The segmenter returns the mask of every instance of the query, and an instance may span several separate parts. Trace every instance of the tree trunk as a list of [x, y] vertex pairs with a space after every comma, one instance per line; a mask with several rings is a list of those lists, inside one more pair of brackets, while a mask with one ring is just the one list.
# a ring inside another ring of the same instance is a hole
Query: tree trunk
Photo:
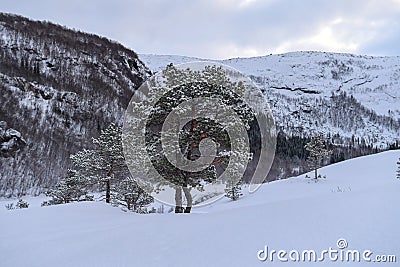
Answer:
[[183, 191], [185, 195], [185, 197], [187, 201], [187, 206], [184, 211], [184, 213], [189, 213], [191, 212], [192, 204], [193, 201], [192, 198], [190, 191], [190, 189], [186, 187], [183, 187]]
[[106, 203], [110, 203], [111, 194], [110, 191], [111, 190], [110, 181], [113, 174], [113, 165], [111, 165], [109, 170], [107, 174], [106, 187]]
[[106, 181], [106, 203], [110, 203], [110, 177], [108, 177], [108, 179]]
[[319, 163], [315, 162], [315, 168], [314, 172], [315, 174], [315, 180], [317, 180], [318, 176], [317, 177], [318, 164]]
[[175, 209], [175, 213], [181, 213], [183, 212], [182, 201], [182, 192], [181, 187], [176, 187], [175, 190], [175, 202], [176, 204]]
[[127, 207], [129, 211], [131, 208], [131, 203], [130, 199], [126, 199]]

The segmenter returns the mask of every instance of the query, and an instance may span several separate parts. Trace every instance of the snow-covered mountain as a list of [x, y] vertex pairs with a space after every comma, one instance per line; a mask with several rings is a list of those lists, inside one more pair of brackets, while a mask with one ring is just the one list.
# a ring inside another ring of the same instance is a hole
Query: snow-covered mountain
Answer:
[[[68, 156], [84, 148], [91, 148], [91, 139], [98, 136], [100, 130], [112, 123], [120, 124], [126, 107], [134, 91], [151, 74], [150, 70], [157, 71], [171, 62], [175, 64], [202, 59], [179, 56], [137, 55], [135, 52], [105, 38], [69, 29], [47, 22], [34, 21], [15, 15], [0, 13], [0, 185], [0, 195], [19, 195], [42, 192], [57, 182], [71, 166]], [[252, 58], [232, 59], [220, 61], [247, 74], [263, 89], [272, 109], [279, 132], [275, 159], [267, 179], [272, 180], [293, 176], [308, 170], [304, 145], [315, 132], [324, 132], [334, 153], [324, 164], [332, 163], [362, 155], [373, 153], [383, 149], [399, 147], [400, 125], [399, 98], [400, 57], [371, 57], [340, 54], [309, 52], [298, 52], [279, 55]]]
[[[0, 202], [0, 261], [3, 266], [23, 267], [28, 266], [149, 266], [291, 266], [395, 266], [400, 259], [400, 229], [398, 225], [398, 204], [400, 200], [400, 180], [395, 178], [396, 162], [400, 156], [400, 150], [358, 158], [331, 165], [319, 171], [328, 178], [315, 182], [302, 176], [265, 184], [255, 193], [233, 202], [225, 198], [211, 205], [194, 209], [192, 214], [156, 214], [142, 215], [130, 212], [124, 212], [103, 202], [79, 202], [40, 208], [40, 198], [26, 198], [30, 204], [29, 209], [7, 210], [3, 206], [11, 200]], [[322, 259], [321, 252], [329, 249], [339, 251], [331, 255], [325, 254], [323, 260], [302, 259], [303, 251], [314, 250], [318, 259]], [[281, 256], [288, 261], [280, 261], [276, 252], [271, 258], [271, 250], [284, 250], [288, 254]], [[265, 262], [260, 261], [265, 255], [259, 252], [265, 249], [268, 245], [268, 257]], [[377, 262], [379, 256], [385, 257], [387, 263]], [[293, 250], [299, 252], [299, 259], [294, 252], [290, 260], [289, 252]], [[371, 252], [364, 256], [366, 249]]]
[[15, 15], [0, 13], [0, 171], [0, 195], [35, 193], [55, 184], [65, 173], [70, 166], [69, 159], [70, 154], [91, 146], [91, 138], [97, 137], [100, 131], [111, 123], [121, 123], [124, 111], [134, 91], [150, 73], [134, 52], [119, 44], [98, 36], [67, 29], [58, 25], [46, 22], [34, 21]]
[[[385, 148], [394, 143], [399, 142], [400, 130], [400, 57], [376, 57], [347, 54], [316, 52], [295, 52], [285, 54], [248, 58], [236, 58], [224, 60], [212, 60], [231, 66], [248, 75], [264, 90], [266, 98], [269, 102], [277, 124], [288, 135], [312, 135], [317, 132], [322, 132], [336, 138], [334, 142], [347, 145], [353, 142], [370, 144], [378, 148]], [[143, 62], [154, 71], [158, 71], [170, 63], [178, 64], [192, 61], [209, 60], [182, 56], [160, 55], [139, 55]]]

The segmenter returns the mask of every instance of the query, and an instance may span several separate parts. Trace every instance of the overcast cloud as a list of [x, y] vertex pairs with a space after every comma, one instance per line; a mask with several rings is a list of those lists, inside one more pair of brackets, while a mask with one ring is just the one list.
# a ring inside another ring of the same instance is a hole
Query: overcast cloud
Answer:
[[98, 34], [120, 42], [139, 53], [164, 54], [174, 54], [217, 59], [236, 57], [245, 57], [304, 50], [311, 50], [376, 55], [400, 55], [400, 0], [227, 0], [151, 0], [135, 1], [115, 0], [111, 1], [97, 0], [73, 0], [65, 1], [43, 0], [0, 0], [0, 11], [19, 14], [33, 19], [46, 20], [77, 29]]

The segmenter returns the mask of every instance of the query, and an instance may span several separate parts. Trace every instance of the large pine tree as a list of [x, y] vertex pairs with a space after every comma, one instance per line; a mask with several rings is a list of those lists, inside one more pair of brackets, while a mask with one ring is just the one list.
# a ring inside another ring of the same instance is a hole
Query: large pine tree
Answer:
[[[156, 191], [166, 185], [175, 187], [175, 213], [185, 212], [189, 214], [193, 202], [192, 195], [193, 188], [201, 191], [204, 185], [215, 182], [220, 174], [227, 168], [230, 158], [234, 157], [239, 163], [234, 166], [232, 171], [227, 175], [237, 182], [241, 177], [238, 170], [245, 167], [251, 155], [249, 152], [232, 155], [230, 138], [228, 131], [240, 125], [247, 137], [246, 130], [255, 118], [255, 113], [242, 99], [236, 92], [245, 92], [245, 85], [241, 82], [231, 81], [224, 68], [217, 66], [205, 66], [202, 70], [181, 69], [170, 64], [162, 73], [163, 82], [159, 84], [150, 84], [156, 95], [164, 92], [161, 97], [150, 110], [145, 102], [137, 101], [134, 105], [135, 114], [142, 112], [143, 116], [134, 116], [132, 125], [139, 125], [146, 124], [146, 151], [154, 168], [164, 178], [151, 183], [157, 185]], [[210, 160], [208, 166], [197, 171], [184, 169], [197, 160]], [[135, 156], [139, 153], [133, 153], [127, 159], [133, 162], [129, 166], [135, 166], [133, 172], [139, 172], [143, 169], [143, 164], [139, 164], [141, 157]], [[235, 120], [224, 116], [220, 106], [230, 107], [236, 115]], [[240, 151], [246, 151], [246, 144], [241, 140], [233, 140]], [[169, 138], [173, 139], [177, 134], [176, 128], [180, 130], [178, 144], [171, 141], [164, 141]], [[182, 203], [183, 191], [188, 206], [183, 210]], [[147, 101], [152, 103], [153, 91], [149, 90]], [[212, 105], [210, 101], [220, 101], [221, 105]], [[206, 116], [198, 116], [193, 118], [192, 114], [209, 114]], [[136, 151], [143, 147], [132, 147], [128, 148]], [[172, 112], [176, 114], [173, 118], [169, 117]], [[162, 128], [168, 124], [168, 129]], [[167, 151], [173, 151], [170, 155]], [[127, 145], [131, 147], [131, 142]], [[143, 122], [143, 118], [147, 119]]]

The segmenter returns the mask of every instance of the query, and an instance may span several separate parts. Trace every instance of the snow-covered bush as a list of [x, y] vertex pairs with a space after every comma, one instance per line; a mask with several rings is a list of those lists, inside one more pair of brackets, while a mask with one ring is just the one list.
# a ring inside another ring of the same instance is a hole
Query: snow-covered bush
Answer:
[[15, 209], [14, 204], [15, 203], [9, 203], [5, 205], [5, 206], [7, 210], [11, 210]]
[[129, 177], [121, 181], [115, 185], [112, 189], [113, 203], [116, 205], [121, 205], [125, 206], [129, 210], [131, 210], [140, 213], [144, 213], [140, 211], [147, 205], [148, 205], [154, 201], [152, 196], [148, 195], [145, 190], [138, 185], [138, 184], [133, 178]]
[[43, 201], [42, 206], [62, 204], [77, 201], [93, 201], [93, 196], [88, 195], [87, 189], [88, 183], [88, 179], [84, 177], [78, 173], [74, 170], [68, 170], [66, 177], [62, 178], [56, 186], [52, 189], [45, 193], [47, 197], [48, 196], [52, 198], [48, 201]]
[[5, 205], [5, 206], [7, 210], [20, 209], [27, 208], [29, 207], [29, 203], [23, 200], [24, 199], [19, 199], [17, 203], [16, 202], [14, 206], [14, 203], [9, 203]]
[[234, 186], [227, 188], [229, 189], [225, 189], [225, 196], [233, 201], [235, 201], [239, 199], [243, 194], [241, 192], [241, 181], [240, 181], [235, 185]]
[[29, 207], [29, 203], [23, 200], [24, 199], [19, 199], [17, 203], [16, 204], [16, 208], [20, 209], [24, 208], [28, 208]]

